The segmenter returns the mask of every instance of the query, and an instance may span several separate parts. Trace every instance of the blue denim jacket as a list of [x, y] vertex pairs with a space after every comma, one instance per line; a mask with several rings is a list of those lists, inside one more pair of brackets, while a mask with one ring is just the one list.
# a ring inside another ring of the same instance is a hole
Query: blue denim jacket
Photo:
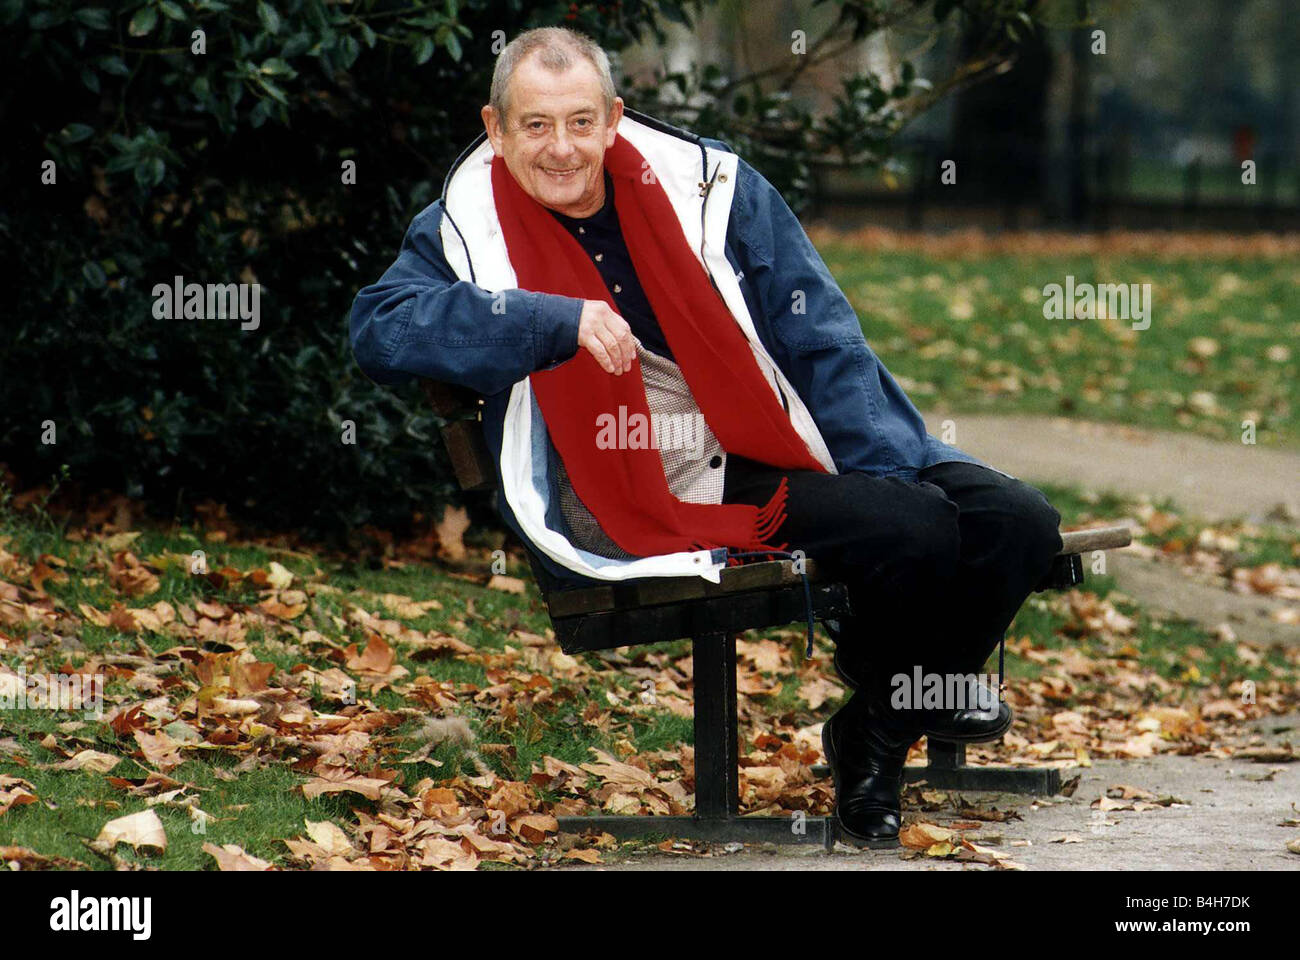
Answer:
[[[453, 165], [440, 198], [413, 219], [396, 261], [377, 282], [360, 290], [352, 310], [350, 332], [355, 358], [366, 375], [380, 384], [399, 384], [415, 376], [467, 386], [485, 395], [483, 427], [503, 485], [497, 508], [553, 575], [571, 582], [696, 574], [715, 580], [725, 560], [722, 550], [621, 562], [593, 556], [568, 542], [550, 467], [554, 453], [526, 379], [530, 373], [565, 362], [575, 354], [582, 300], [516, 288], [490, 193], [490, 145], [482, 134]], [[914, 478], [918, 470], [946, 460], [979, 461], [927, 434], [921, 415], [866, 343], [860, 320], [779, 191], [721, 141], [698, 137], [628, 109], [619, 129], [648, 160], [679, 213], [684, 232], [701, 250], [705, 266], [763, 363], [770, 358], [770, 378], [799, 431], [828, 470]]]

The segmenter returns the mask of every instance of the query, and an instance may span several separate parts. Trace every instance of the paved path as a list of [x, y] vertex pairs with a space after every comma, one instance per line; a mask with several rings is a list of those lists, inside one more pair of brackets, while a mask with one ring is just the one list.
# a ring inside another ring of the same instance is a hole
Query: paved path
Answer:
[[1194, 579], [1176, 564], [1149, 559], [1124, 551], [1115, 551], [1108, 558], [1108, 572], [1113, 575], [1120, 590], [1139, 601], [1146, 611], [1196, 622], [1213, 631], [1226, 622], [1239, 640], [1258, 646], [1267, 646], [1277, 643], [1300, 646], [1300, 627], [1277, 619], [1274, 613], [1294, 604], [1267, 595], [1238, 593]]
[[[1286, 842], [1300, 838], [1300, 828], [1279, 825], [1285, 820], [1300, 818], [1300, 768], [1300, 763], [1274, 764], [1180, 756], [1159, 756], [1141, 760], [1099, 760], [1089, 768], [1072, 770], [1082, 778], [1071, 797], [1056, 797], [1044, 804], [1027, 797], [1004, 794], [966, 794], [966, 799], [982, 807], [1017, 811], [1023, 819], [991, 824], [963, 834], [974, 842], [994, 848], [1029, 870], [1300, 870], [1300, 855], [1288, 852]], [[579, 869], [628, 870], [938, 870], [991, 869], [984, 866], [923, 858], [905, 860], [901, 850], [862, 851], [839, 844], [830, 854], [821, 849], [754, 844], [729, 855], [720, 845], [707, 857], [639, 853], [613, 863]], [[1187, 804], [1148, 810], [1095, 811], [1089, 805], [1116, 784], [1137, 787]], [[1300, 743], [1300, 716], [1273, 717], [1250, 726], [1267, 744]], [[941, 825], [954, 820], [952, 808], [916, 816]]]
[[954, 422], [957, 446], [990, 465], [1027, 480], [1075, 486], [1098, 491], [1171, 497], [1194, 514], [1209, 520], [1240, 516], [1261, 518], [1282, 503], [1300, 508], [1300, 452], [1218, 441], [1189, 434], [1148, 430], [1122, 425], [1092, 423], [1047, 417], [927, 413], [929, 431], [941, 437], [945, 420]]
[[[1242, 516], [1258, 520], [1276, 512], [1281, 503], [1292, 517], [1300, 516], [1300, 453], [1212, 440], [1188, 434], [1046, 417], [945, 414], [928, 414], [929, 430], [940, 436], [946, 420], [955, 425], [957, 445], [991, 465], [1032, 482], [1050, 482], [1103, 492], [1170, 498], [1196, 516], [1208, 520]], [[1196, 621], [1212, 629], [1226, 621], [1241, 640], [1256, 644], [1300, 643], [1300, 630], [1278, 621], [1272, 614], [1287, 603], [1266, 596], [1237, 594], [1190, 578], [1179, 568], [1119, 550], [1111, 557], [1111, 570], [1121, 590], [1141, 601], [1148, 609]]]

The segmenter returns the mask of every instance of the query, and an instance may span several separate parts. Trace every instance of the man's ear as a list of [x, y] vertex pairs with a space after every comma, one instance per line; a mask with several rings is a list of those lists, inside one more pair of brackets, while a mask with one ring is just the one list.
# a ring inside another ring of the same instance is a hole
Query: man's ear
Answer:
[[487, 136], [492, 145], [495, 155], [503, 157], [503, 143], [504, 131], [500, 119], [491, 105], [483, 105], [481, 112], [481, 116], [483, 120]]
[[615, 97], [610, 111], [609, 122], [607, 125], [606, 140], [606, 149], [612, 147], [616, 140], [616, 128], [623, 115], [624, 109], [624, 103], [620, 97]]

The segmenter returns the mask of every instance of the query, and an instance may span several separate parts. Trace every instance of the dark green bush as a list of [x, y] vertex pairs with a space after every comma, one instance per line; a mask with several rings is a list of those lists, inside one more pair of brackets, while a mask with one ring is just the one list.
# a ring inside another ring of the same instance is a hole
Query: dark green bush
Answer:
[[[370, 522], [388, 526], [455, 494], [447, 466], [419, 390], [377, 388], [358, 371], [347, 346], [346, 319], [354, 293], [391, 263], [410, 218], [438, 194], [447, 165], [478, 131], [494, 58], [491, 33], [565, 21], [568, 5], [476, 2], [327, 4], [316, 0], [151, 0], [83, 7], [67, 0], [5, 0], [0, 5], [0, 82], [6, 143], [0, 166], [7, 189], [0, 211], [0, 249], [10, 292], [0, 364], [0, 458], [26, 483], [44, 482], [66, 462], [80, 485], [125, 491], [169, 511], [210, 497], [257, 522], [332, 532]], [[260, 328], [241, 332], [239, 320], [158, 319], [151, 290], [178, 275], [198, 283], [260, 282]], [[629, 0], [622, 18], [583, 24], [613, 50], [628, 43], [658, 6]], [[191, 30], [205, 30], [207, 54], [191, 54]], [[340, 443], [343, 420], [356, 422], [356, 445]], [[341, 183], [344, 160], [356, 161], [356, 185]], [[57, 444], [41, 444], [43, 422], [55, 422]], [[55, 184], [40, 182], [45, 160], [55, 161]]]

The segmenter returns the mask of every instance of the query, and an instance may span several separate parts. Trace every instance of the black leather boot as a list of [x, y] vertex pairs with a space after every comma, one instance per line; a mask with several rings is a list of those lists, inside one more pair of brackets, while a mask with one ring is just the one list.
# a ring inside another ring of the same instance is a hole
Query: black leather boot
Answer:
[[822, 734], [823, 751], [832, 770], [836, 796], [834, 815], [840, 839], [857, 846], [877, 848], [897, 847], [901, 820], [901, 793], [903, 769], [910, 746], [920, 737], [919, 731], [901, 726], [864, 693], [855, 693], [845, 705], [824, 723]]
[[[963, 709], [941, 710], [917, 710], [908, 712], [921, 727], [922, 733], [931, 738], [949, 742], [973, 743], [999, 740], [1011, 726], [1014, 716], [1012, 708], [981, 683], [977, 683], [977, 689], [972, 692], [975, 705]], [[838, 646], [834, 654], [833, 663], [840, 678], [853, 690], [858, 690], [866, 673], [866, 665], [842, 654]], [[980, 703], [995, 704], [993, 709], [983, 710], [978, 707]]]

